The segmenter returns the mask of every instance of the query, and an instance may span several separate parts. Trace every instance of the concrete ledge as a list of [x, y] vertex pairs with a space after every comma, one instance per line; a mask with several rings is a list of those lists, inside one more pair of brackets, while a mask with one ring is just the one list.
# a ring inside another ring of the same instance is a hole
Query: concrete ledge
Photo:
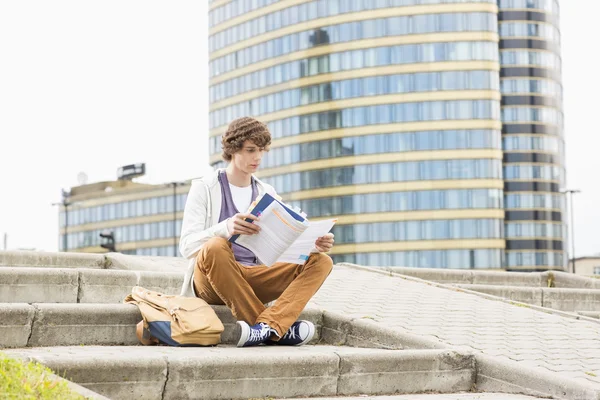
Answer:
[[539, 287], [500, 286], [490, 285], [478, 285], [472, 284], [468, 285], [464, 284], [458, 284], [457, 287], [509, 299], [525, 303], [539, 306], [543, 306], [543, 289]]
[[[473, 283], [473, 273], [469, 270], [438, 269], [434, 268], [419, 268], [397, 267], [372, 267], [404, 275], [416, 277], [420, 278], [420, 279], [446, 283]], [[337, 265], [352, 266], [356, 264], [342, 263]]]
[[545, 286], [548, 284], [544, 280], [544, 278], [541, 273], [514, 272], [500, 271], [472, 271], [473, 279], [472, 283], [478, 285], [491, 285], [514, 286], [539, 287]]
[[[184, 273], [172, 272], [138, 271], [137, 273], [139, 277], [137, 286], [141, 286], [149, 290], [156, 291], [166, 294], [173, 295], [179, 295], [183, 284]], [[131, 291], [130, 287], [129, 291]]]
[[136, 337], [136, 324], [142, 319], [141, 314], [136, 306], [125, 304], [119, 305], [105, 304], [101, 305], [95, 304], [36, 304], [37, 311], [34, 319], [31, 337], [27, 345], [31, 347], [80, 345], [137, 345], [138, 341]]
[[487, 294], [515, 301], [566, 312], [585, 311], [600, 312], [600, 290], [590, 289], [547, 288], [485, 285], [474, 285], [459, 284], [453, 285], [460, 288]]
[[[111, 400], [107, 398], [82, 386], [53, 373], [50, 373], [45, 376], [49, 381], [56, 382], [65, 382], [70, 390], [81, 395], [86, 399], [93, 400]], [[18, 354], [11, 354], [10, 358], [26, 363], [36, 361], [33, 357], [17, 353]]]
[[149, 290], [153, 290], [165, 294], [179, 294], [183, 283], [183, 275], [175, 273], [144, 271], [125, 271], [109, 270], [97, 271], [80, 269], [79, 272], [79, 295], [78, 299], [80, 303], [121, 303], [126, 296], [131, 293], [131, 289], [135, 286], [141, 286]]
[[[393, 267], [374, 267], [400, 274], [419, 278], [425, 280], [448, 284], [471, 284], [494, 285], [517, 286], [531, 286], [538, 287], [544, 285], [541, 273], [532, 273], [497, 271], [473, 270], [449, 269], [423, 268]], [[345, 265], [350, 266], [355, 264], [343, 263], [339, 265]]]
[[108, 253], [105, 255], [107, 262], [107, 268], [113, 269], [145, 271], [170, 272], [174, 272], [185, 273], [188, 265], [188, 260], [181, 257], [169, 257], [147, 256], [139, 256], [127, 255], [119, 253]]
[[179, 295], [183, 279], [183, 275], [178, 273], [173, 273], [141, 271], [102, 270], [102, 271], [89, 270], [79, 269], [80, 278], [78, 302], [83, 303], [121, 303], [125, 297], [129, 294], [134, 286], [141, 286], [147, 289], [170, 295]]
[[472, 354], [463, 354], [448, 350], [407, 350], [403, 351], [383, 351], [368, 353], [345, 354], [346, 352], [340, 353], [340, 378], [338, 384], [338, 395], [366, 394], [371, 395], [396, 393], [401, 389], [401, 393], [419, 393], [431, 391], [445, 393], [451, 393], [470, 390], [475, 382], [475, 360]]
[[[568, 273], [555, 271], [553, 273], [554, 287], [563, 288], [572, 288], [595, 289], [600, 289], [600, 280], [592, 278], [580, 276]], [[548, 275], [548, 272], [544, 273]]]
[[131, 293], [131, 289], [136, 286], [139, 278], [135, 272], [131, 271], [110, 271], [104, 270], [100, 271], [90, 270], [80, 270], [80, 276], [78, 302], [83, 303], [121, 303], [127, 295]]
[[133, 286], [141, 286], [145, 288], [167, 294], [179, 294], [183, 280], [183, 274], [175, 272], [131, 271], [110, 270], [75, 268], [2, 267], [0, 271], [0, 303], [20, 302], [29, 303], [120, 303], [130, 293]]
[[333, 396], [346, 394], [383, 394], [423, 392], [430, 389], [446, 393], [468, 390], [474, 385], [475, 367], [472, 355], [449, 351], [400, 351], [320, 346], [289, 347], [283, 346], [264, 346], [238, 349], [229, 347], [200, 348], [146, 347], [85, 347], [76, 346], [42, 349], [7, 350], [8, 355], [39, 361], [72, 381], [110, 398], [178, 399], [189, 398], [216, 399], [234, 399], [311, 396]]
[[593, 318], [600, 319], [600, 312], [586, 311], [578, 311], [577, 314], [591, 318]]
[[558, 309], [558, 310], [571, 312], [578, 311], [600, 311], [600, 290], [588, 289], [549, 288], [543, 288], [543, 306], [549, 308]]
[[22, 349], [5, 351], [10, 356], [39, 362], [45, 365], [61, 376], [92, 391], [113, 399], [137, 398], [141, 399], [162, 400], [162, 395], [168, 372], [168, 366], [165, 355], [158, 351], [150, 351], [146, 348], [140, 347], [107, 347], [93, 346], [85, 347], [78, 346], [74, 347], [54, 347], [41, 350], [33, 349]]
[[[389, 267], [365, 267], [368, 268], [386, 271], [434, 282], [449, 284], [474, 284], [491, 285], [564, 288], [600, 289], [600, 279], [597, 279], [575, 275], [561, 271], [531, 272], [495, 271], [427, 268]], [[340, 263], [336, 265], [351, 267], [363, 267], [359, 265], [350, 263]]]
[[542, 369], [532, 368], [502, 357], [493, 357], [479, 353], [476, 356], [477, 369], [476, 388], [479, 391], [491, 392], [498, 391], [508, 393], [523, 394], [542, 397], [552, 396], [552, 398], [569, 400], [573, 399], [600, 400], [600, 390], [589, 384], [573, 379], [561, 377], [559, 373], [551, 373]]
[[78, 393], [83, 396], [87, 400], [110, 400], [110, 399], [82, 386], [53, 374], [52, 375], [54, 378], [63, 380], [67, 382], [67, 386], [74, 392]]
[[106, 262], [104, 255], [99, 254], [77, 253], [51, 252], [17, 251], [0, 251], [0, 267], [6, 266], [13, 267], [23, 266], [24, 267], [47, 267], [70, 268], [95, 268], [100, 269], [105, 268]]
[[[143, 319], [137, 306], [126, 304], [75, 304], [41, 303], [32, 305], [16, 304], [0, 304], [0, 347], [8, 348], [21, 347], [38, 347], [84, 345], [103, 345], [107, 346], [124, 345], [138, 345], [136, 334], [136, 324]], [[212, 306], [225, 328], [221, 336], [221, 344], [232, 344], [237, 342], [236, 320], [226, 306]], [[321, 311], [313, 309], [304, 309], [299, 318], [313, 322], [317, 330], [311, 344], [320, 342], [323, 320]]]
[[78, 269], [54, 268], [53, 269], [33, 267], [29, 268], [17, 267], [4, 267], [0, 269], [0, 303], [21, 302], [29, 303], [40, 302], [65, 303], [76, 303], [79, 284], [78, 279]]
[[31, 305], [20, 303], [14, 303], [10, 304], [0, 304], [0, 348], [26, 347], [31, 332], [31, 328], [35, 313], [35, 308]]
[[180, 399], [185, 398], [218, 399], [265, 398], [274, 396], [293, 397], [300, 396], [321, 396], [336, 395], [339, 358], [333, 351], [324, 351], [318, 348], [288, 348], [271, 346], [270, 347], [238, 349], [226, 348], [216, 349], [203, 352], [192, 351], [187, 355], [181, 353], [169, 355], [169, 378], [165, 388], [164, 398]]

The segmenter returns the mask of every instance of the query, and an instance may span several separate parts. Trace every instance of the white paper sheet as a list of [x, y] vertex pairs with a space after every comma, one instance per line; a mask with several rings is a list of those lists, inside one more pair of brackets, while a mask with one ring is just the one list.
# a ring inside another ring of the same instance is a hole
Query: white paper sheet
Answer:
[[315, 243], [318, 238], [327, 234], [332, 228], [336, 221], [335, 219], [327, 219], [329, 220], [315, 221], [310, 221], [308, 227], [282, 255], [278, 258], [277, 262], [282, 262], [300, 264], [304, 264], [310, 255], [310, 251], [315, 247]]
[[253, 235], [240, 235], [236, 242], [252, 251], [259, 259], [263, 263], [268, 266], [273, 265], [287, 249], [293, 243], [309, 228], [308, 221], [302, 222], [298, 221], [291, 216], [279, 202], [273, 201], [261, 214], [256, 224], [261, 227], [261, 231], [257, 234]]

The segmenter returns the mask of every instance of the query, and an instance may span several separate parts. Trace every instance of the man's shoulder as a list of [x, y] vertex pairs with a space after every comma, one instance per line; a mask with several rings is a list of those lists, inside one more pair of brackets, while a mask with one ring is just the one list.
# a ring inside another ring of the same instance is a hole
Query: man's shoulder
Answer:
[[191, 179], [191, 185], [206, 186], [210, 187], [214, 185], [218, 180], [218, 170], [214, 170], [203, 175]]

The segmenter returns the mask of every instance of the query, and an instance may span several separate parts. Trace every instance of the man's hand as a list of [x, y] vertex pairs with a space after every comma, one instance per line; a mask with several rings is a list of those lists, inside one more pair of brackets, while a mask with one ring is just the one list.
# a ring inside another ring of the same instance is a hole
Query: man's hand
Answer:
[[332, 248], [334, 243], [334, 236], [331, 232], [321, 237], [316, 240], [315, 245], [316, 249], [320, 252], [326, 253], [330, 251], [331, 251]]
[[256, 234], [260, 231], [260, 227], [254, 223], [246, 222], [246, 219], [250, 219], [254, 221], [258, 221], [257, 217], [250, 213], [246, 214], [239, 213], [228, 219], [227, 223], [227, 227], [228, 231], [231, 236], [239, 234], [244, 235], [252, 235]]

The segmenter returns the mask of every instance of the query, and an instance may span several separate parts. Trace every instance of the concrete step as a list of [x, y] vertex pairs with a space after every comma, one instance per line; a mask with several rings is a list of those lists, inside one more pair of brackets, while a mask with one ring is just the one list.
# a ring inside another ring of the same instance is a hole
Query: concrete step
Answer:
[[[372, 267], [374, 268], [381, 269], [403, 275], [414, 277], [425, 280], [448, 284], [466, 284], [508, 286], [575, 288], [600, 289], [600, 279], [597, 279], [576, 275], [559, 270], [540, 272], [525, 272], [493, 271], [479, 270], [428, 268], [388, 267]], [[356, 264], [344, 263], [338, 264], [352, 266]]]
[[55, 371], [60, 371], [67, 379], [114, 400], [124, 399], [227, 399], [281, 397], [294, 397], [404, 394], [430, 392], [451, 393], [468, 391], [475, 384], [476, 364], [474, 355], [450, 350], [389, 350], [326, 346], [304, 346], [300, 347], [264, 346], [242, 349], [222, 346], [207, 348], [144, 347], [140, 346], [124, 347], [77, 346], [7, 350], [8, 355], [39, 361]]
[[130, 293], [133, 286], [141, 286], [147, 289], [161, 292], [165, 294], [180, 294], [184, 273], [176, 272], [135, 271], [80, 268], [50, 268], [28, 267], [2, 267], [0, 271], [0, 303], [120, 303]]
[[[138, 341], [136, 337], [136, 324], [143, 319], [137, 306], [128, 304], [34, 304], [12, 303], [10, 304], [0, 304], [0, 348], [90, 345], [103, 345], [107, 346], [122, 345], [137, 345]], [[226, 306], [212, 306], [225, 328], [221, 337], [222, 343], [229, 344], [235, 343], [237, 339], [236, 326], [236, 320]], [[322, 323], [322, 313], [316, 310], [308, 309], [301, 314], [301, 319], [309, 320], [315, 324], [317, 330], [313, 343], [319, 342]]]
[[87, 253], [42, 252], [28, 251], [0, 251], [0, 267], [32, 267], [55, 268], [73, 268], [106, 269], [135, 270], [169, 272], [175, 271], [184, 273], [187, 268], [188, 260], [180, 257], [135, 256], [118, 253], [91, 254]]
[[453, 286], [509, 299], [516, 301], [557, 310], [570, 312], [581, 311], [600, 311], [600, 289], [555, 288], [532, 287], [510, 286], [482, 285], [468, 284], [454, 284]]
[[[377, 400], [524, 400], [547, 399], [547, 397], [541, 398], [517, 394], [499, 393], [475, 393], [471, 392], [467, 393], [440, 394], [421, 394], [403, 395], [381, 396], [370, 396], [348, 397], [327, 397], [296, 399], [294, 400], [366, 400], [370, 399]], [[285, 400], [283, 399], [275, 399], [278, 400]]]
[[75, 253], [42, 252], [30, 251], [0, 251], [0, 267], [33, 267], [56, 268], [86, 268], [99, 269], [106, 268], [106, 257], [101, 254]]
[[577, 313], [583, 316], [600, 319], [600, 311], [592, 312], [594, 311], [578, 311]]

